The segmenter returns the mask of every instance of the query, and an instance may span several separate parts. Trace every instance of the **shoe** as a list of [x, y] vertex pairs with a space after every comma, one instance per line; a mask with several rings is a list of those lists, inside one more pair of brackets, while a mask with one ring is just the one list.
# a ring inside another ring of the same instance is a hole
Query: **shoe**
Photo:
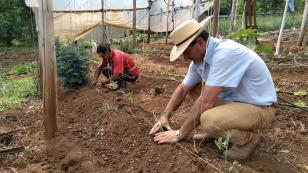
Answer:
[[[242, 145], [233, 144], [231, 148], [227, 151], [227, 159], [230, 160], [243, 160], [248, 158], [253, 151], [263, 139], [261, 138], [263, 137], [256, 136], [256, 137], [252, 139], [249, 143]], [[226, 150], [224, 153], [225, 154]]]

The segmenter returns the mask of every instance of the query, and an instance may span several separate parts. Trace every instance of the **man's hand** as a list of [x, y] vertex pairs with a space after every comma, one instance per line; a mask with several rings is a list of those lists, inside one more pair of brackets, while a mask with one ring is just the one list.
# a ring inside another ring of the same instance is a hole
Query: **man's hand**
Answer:
[[159, 119], [152, 128], [149, 134], [151, 135], [156, 133], [163, 127], [164, 127], [168, 130], [170, 130], [168, 131], [172, 130], [169, 124], [168, 118], [164, 116], [161, 116]]
[[156, 133], [154, 138], [154, 142], [157, 142], [158, 144], [167, 143], [173, 143], [178, 142], [177, 135], [176, 137], [176, 132], [175, 130], [172, 130], [164, 132]]
[[110, 81], [107, 77], [105, 80], [104, 78], [101, 82], [101, 86], [102, 86], [110, 82]]

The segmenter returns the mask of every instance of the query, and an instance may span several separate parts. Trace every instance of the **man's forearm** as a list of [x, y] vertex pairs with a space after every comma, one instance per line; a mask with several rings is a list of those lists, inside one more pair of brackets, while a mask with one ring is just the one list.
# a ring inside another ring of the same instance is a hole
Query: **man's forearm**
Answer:
[[183, 137], [189, 134], [192, 130], [198, 126], [199, 126], [200, 122], [200, 118], [201, 114], [202, 113], [212, 107], [212, 104], [202, 104], [202, 99], [199, 97], [196, 102], [195, 102], [190, 110], [189, 114], [186, 120], [183, 124], [180, 129], [181, 135]]
[[162, 116], [164, 116], [168, 119], [169, 119], [173, 111], [175, 111], [181, 104], [185, 98], [186, 97], [186, 93], [183, 90], [181, 86], [180, 85], [172, 95], [164, 111]]

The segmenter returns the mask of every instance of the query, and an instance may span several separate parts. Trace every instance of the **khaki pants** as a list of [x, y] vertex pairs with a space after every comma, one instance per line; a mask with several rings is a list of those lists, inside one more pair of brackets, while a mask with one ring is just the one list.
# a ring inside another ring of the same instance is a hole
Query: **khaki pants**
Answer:
[[[251, 104], [236, 102], [224, 102], [219, 101], [214, 104], [218, 105], [202, 113], [200, 118], [201, 126], [209, 136], [216, 138], [223, 136], [226, 132], [235, 128], [236, 132], [230, 137], [230, 142], [240, 145], [246, 144], [252, 140], [257, 134], [252, 130], [258, 130], [264, 128], [269, 127], [271, 123], [275, 113], [275, 109], [269, 106], [259, 106]], [[191, 96], [195, 99], [197, 98], [195, 93], [201, 93], [201, 84], [192, 89]]]

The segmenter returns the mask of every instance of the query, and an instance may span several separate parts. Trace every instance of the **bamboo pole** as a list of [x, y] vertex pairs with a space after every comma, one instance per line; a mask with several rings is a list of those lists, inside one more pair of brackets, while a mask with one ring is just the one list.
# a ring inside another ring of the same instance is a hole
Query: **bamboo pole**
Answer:
[[105, 19], [104, 6], [104, 0], [101, 0], [102, 7], [101, 11], [102, 15], [102, 42], [105, 43], [106, 43], [106, 36], [105, 38], [106, 34], [105, 24], [104, 17]]
[[280, 30], [278, 38], [277, 43], [275, 54], [275, 56], [278, 56], [279, 54], [281, 44], [283, 32], [284, 24], [285, 26], [285, 21], [287, 13], [288, 4], [289, 0], [286, 0], [284, 11], [282, 21]]
[[235, 29], [235, 23], [237, 11], [237, 0], [232, 0], [232, 6], [230, 18], [229, 34], [231, 34]]
[[39, 26], [38, 27], [39, 46], [39, 50], [42, 62], [43, 90], [43, 106], [44, 122], [45, 136], [47, 140], [54, 137], [57, 130], [57, 117], [56, 119], [57, 111], [57, 82], [55, 50], [54, 41], [53, 18], [53, 4], [52, 0], [39, 0], [38, 19]]
[[165, 42], [167, 45], [168, 40], [168, 36], [169, 26], [169, 8], [170, 0], [168, 0], [167, 3], [167, 9], [166, 7], [167, 11], [166, 26], [166, 31]]
[[213, 30], [212, 34], [213, 32], [213, 37], [216, 37], [218, 34], [219, 24], [219, 20], [220, 4], [220, 0], [214, 0], [214, 8], [213, 23], [213, 28], [212, 32]]
[[151, 33], [150, 28], [150, 20], [151, 16], [150, 15], [150, 11], [152, 3], [153, 2], [149, 1], [148, 14], [148, 27], [147, 40], [148, 45], [150, 42], [150, 31]]
[[303, 40], [304, 40], [304, 36], [306, 31], [306, 21], [308, 17], [308, 0], [305, 1], [305, 6], [303, 14], [303, 18], [301, 26], [300, 32], [297, 43], [298, 46], [302, 46]]
[[136, 48], [137, 43], [136, 42], [136, 0], [133, 0], [133, 48]]

